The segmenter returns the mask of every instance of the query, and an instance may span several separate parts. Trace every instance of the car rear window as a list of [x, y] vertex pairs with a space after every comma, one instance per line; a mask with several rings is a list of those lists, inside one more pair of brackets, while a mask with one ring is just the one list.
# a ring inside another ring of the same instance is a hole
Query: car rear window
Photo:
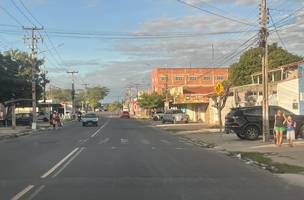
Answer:
[[248, 115], [261, 116], [262, 114], [262, 109], [260, 108], [251, 108], [249, 109], [244, 109], [243, 113], [246, 115]]
[[86, 113], [85, 118], [96, 118], [98, 116], [95, 114], [87, 114]]
[[181, 110], [174, 110], [173, 113], [176, 114], [183, 113]]

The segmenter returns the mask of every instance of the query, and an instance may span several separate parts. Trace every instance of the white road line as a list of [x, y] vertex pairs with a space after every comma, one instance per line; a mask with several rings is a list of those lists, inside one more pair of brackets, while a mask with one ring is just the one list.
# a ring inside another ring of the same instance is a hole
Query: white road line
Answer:
[[172, 143], [166, 140], [160, 140], [161, 142], [169, 145]]
[[95, 137], [100, 131], [101, 130], [109, 123], [110, 119], [106, 121], [103, 125], [103, 126], [100, 127], [96, 132], [91, 135], [91, 138]]
[[150, 142], [148, 140], [144, 139], [143, 140], [142, 138], [141, 143], [146, 144], [150, 144]]
[[86, 148], [82, 147], [81, 148], [75, 155], [73, 155], [60, 169], [51, 177], [54, 178], [60, 174], [74, 159]]
[[35, 198], [45, 187], [45, 185], [41, 185], [40, 187], [31, 194], [27, 200], [31, 200]]
[[117, 149], [117, 147], [112, 146], [111, 149]]
[[34, 188], [34, 185], [28, 185], [28, 186], [18, 193], [13, 197], [12, 196], [11, 200], [17, 200], [21, 198], [23, 196], [33, 188]]
[[128, 143], [128, 139], [121, 138], [121, 140], [120, 138], [121, 144], [127, 144]]
[[153, 150], [154, 150], [157, 148], [155, 147], [150, 148]]
[[111, 138], [106, 138], [102, 140], [97, 144], [106, 144], [110, 139]]
[[42, 178], [46, 178], [48, 176], [53, 172], [61, 165], [70, 157], [77, 151], [78, 151], [79, 147], [76, 148], [61, 160], [49, 170], [47, 172], [40, 177]]

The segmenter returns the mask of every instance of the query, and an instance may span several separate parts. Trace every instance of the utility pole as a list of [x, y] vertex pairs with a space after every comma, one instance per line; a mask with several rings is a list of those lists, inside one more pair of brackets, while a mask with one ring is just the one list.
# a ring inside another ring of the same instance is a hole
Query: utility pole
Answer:
[[48, 80], [47, 79], [46, 75], [48, 72], [44, 70], [42, 74], [41, 75], [43, 81], [42, 85], [43, 83], [43, 100], [45, 104], [46, 102], [46, 87], [47, 83], [51, 82]]
[[36, 75], [35, 56], [37, 52], [36, 51], [36, 44], [38, 40], [39, 39], [43, 39], [36, 36], [35, 31], [43, 30], [43, 27], [39, 28], [35, 27], [23, 27], [24, 31], [25, 30], [31, 31], [31, 37], [29, 38], [25, 38], [25, 40], [31, 40], [31, 46], [30, 44], [31, 51], [31, 55], [32, 73], [32, 113], [33, 117], [32, 122], [32, 130], [36, 130], [37, 128], [37, 119], [36, 106], [37, 108], [36, 101], [36, 81], [35, 79]]
[[72, 89], [71, 93], [72, 97], [72, 114], [73, 118], [75, 117], [76, 109], [75, 94], [75, 89], [74, 80], [75, 82], [74, 78], [74, 74], [78, 73], [78, 71], [68, 71], [67, 73], [72, 75]]
[[85, 109], [86, 114], [88, 111], [87, 97], [87, 93], [88, 85], [90, 84], [81, 84], [84, 85], [85, 89], [85, 107], [84, 105]]
[[268, 142], [269, 140], [269, 110], [268, 89], [268, 46], [267, 42], [268, 36], [269, 35], [267, 25], [268, 27], [268, 15], [267, 0], [262, 0], [261, 7], [261, 19], [260, 42], [260, 46], [262, 49], [262, 70], [263, 90], [263, 114], [263, 142]]
[[165, 76], [165, 82], [166, 80], [165, 85], [165, 100], [164, 111], [170, 110], [169, 109], [169, 105], [168, 90], [168, 75]]

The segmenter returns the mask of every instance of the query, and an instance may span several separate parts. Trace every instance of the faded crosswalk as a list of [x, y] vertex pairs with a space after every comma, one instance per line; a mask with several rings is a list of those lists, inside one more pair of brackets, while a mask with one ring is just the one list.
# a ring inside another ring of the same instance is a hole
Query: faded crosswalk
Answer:
[[179, 140], [177, 144], [173, 142], [166, 139], [160, 139], [156, 141], [154, 140], [152, 141], [148, 139], [144, 138], [132, 138], [134, 139], [124, 138], [106, 137], [101, 139], [100, 139], [98, 143], [100, 145], [105, 145], [109, 147], [114, 150], [115, 149], [126, 147], [132, 142], [132, 144], [136, 144], [145, 146], [154, 150], [158, 148], [168, 147], [173, 148], [177, 150], [182, 150], [187, 148], [188, 147], [193, 146], [193, 144], [192, 144], [187, 141], [181, 140]]

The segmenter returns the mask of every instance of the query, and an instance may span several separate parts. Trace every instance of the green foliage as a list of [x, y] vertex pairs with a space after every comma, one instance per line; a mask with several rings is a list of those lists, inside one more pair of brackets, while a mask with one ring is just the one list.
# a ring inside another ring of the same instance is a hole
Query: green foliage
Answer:
[[144, 93], [139, 97], [138, 102], [140, 107], [146, 109], [150, 110], [152, 109], [159, 108], [163, 107], [164, 103], [164, 97], [155, 92], [154, 92], [150, 94], [146, 93]]
[[122, 103], [118, 101], [113, 101], [115, 102], [110, 103], [108, 106], [109, 111], [114, 112], [119, 110], [123, 107]]
[[[24, 98], [31, 98], [32, 93], [31, 84], [32, 76], [31, 78], [32, 70], [32, 62], [28, 53], [17, 50], [12, 50], [1, 53], [0, 54], [0, 103], [11, 99]], [[36, 59], [33, 63], [36, 72], [36, 76], [35, 78], [36, 82], [36, 86], [37, 100], [41, 97], [43, 89], [42, 90], [45, 81], [49, 81], [43, 78], [39, 68], [45, 61], [41, 59]]]
[[[230, 66], [229, 72], [229, 76], [230, 80], [234, 86], [238, 86], [252, 83], [251, 82], [251, 75], [258, 72], [261, 72], [262, 68], [261, 59], [261, 47], [256, 48], [252, 48], [242, 54], [240, 58], [239, 62], [235, 63]], [[274, 68], [290, 63], [299, 61], [303, 59], [302, 57], [293, 54], [288, 52], [282, 48], [277, 45], [277, 43], [268, 46], [269, 52], [268, 57], [269, 55], [269, 67], [270, 69]]]
[[71, 96], [71, 89], [52, 88], [50, 91], [47, 91], [47, 97], [50, 99], [54, 100], [58, 102], [70, 102], [72, 101]]
[[88, 88], [87, 91], [87, 99], [88, 103], [91, 107], [93, 110], [97, 107], [99, 102], [109, 93], [109, 89], [105, 87], [101, 87], [97, 86], [96, 87]]

